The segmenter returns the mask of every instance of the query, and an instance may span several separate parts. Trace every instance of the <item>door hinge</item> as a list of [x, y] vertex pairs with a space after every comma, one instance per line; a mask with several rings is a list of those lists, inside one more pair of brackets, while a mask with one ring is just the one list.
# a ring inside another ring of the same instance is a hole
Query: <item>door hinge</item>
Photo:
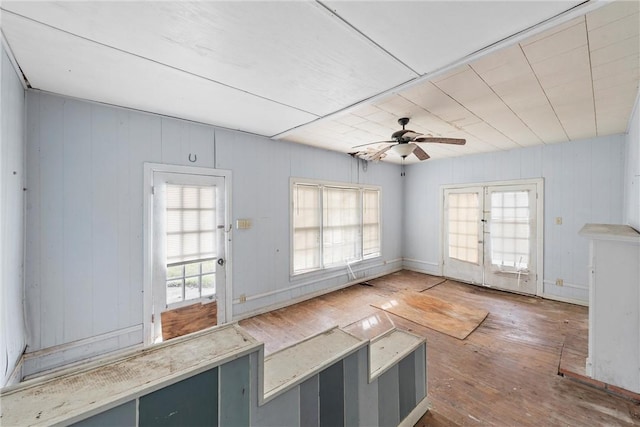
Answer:
[[154, 323], [155, 319], [155, 315], [153, 313], [151, 316], [151, 323]]
[[155, 187], [153, 186], [151, 186], [151, 194], [154, 195], [155, 195]]

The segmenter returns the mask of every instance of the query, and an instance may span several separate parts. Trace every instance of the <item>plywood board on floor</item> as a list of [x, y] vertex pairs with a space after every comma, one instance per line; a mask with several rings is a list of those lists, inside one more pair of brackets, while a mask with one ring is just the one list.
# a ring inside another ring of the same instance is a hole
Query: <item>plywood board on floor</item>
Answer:
[[403, 318], [462, 340], [477, 328], [488, 315], [488, 311], [450, 302], [422, 293], [405, 291], [397, 294], [387, 301], [381, 304], [373, 304], [373, 306]]
[[380, 288], [396, 290], [409, 290], [419, 292], [427, 290], [446, 281], [446, 278], [442, 277], [429, 275], [405, 270], [400, 272], [390, 274], [381, 278], [370, 280], [367, 283], [375, 288]]

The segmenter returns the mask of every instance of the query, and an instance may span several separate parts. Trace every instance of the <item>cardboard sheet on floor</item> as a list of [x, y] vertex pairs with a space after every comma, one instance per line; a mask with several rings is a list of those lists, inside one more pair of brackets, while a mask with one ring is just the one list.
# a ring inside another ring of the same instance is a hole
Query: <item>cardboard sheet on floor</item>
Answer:
[[423, 293], [406, 291], [396, 293], [387, 301], [381, 304], [372, 304], [373, 306], [413, 322], [459, 339], [464, 339], [479, 326], [489, 313], [488, 311], [446, 301]]

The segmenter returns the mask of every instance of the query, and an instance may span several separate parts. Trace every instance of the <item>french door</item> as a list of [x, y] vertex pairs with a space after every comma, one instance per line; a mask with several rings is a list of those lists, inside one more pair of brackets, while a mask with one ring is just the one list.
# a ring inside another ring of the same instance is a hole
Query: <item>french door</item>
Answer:
[[443, 188], [443, 274], [448, 277], [470, 283], [494, 287], [515, 292], [534, 295], [541, 293], [542, 263], [541, 255], [542, 241], [542, 230], [539, 225], [542, 221], [542, 180], [499, 184], [447, 187]]

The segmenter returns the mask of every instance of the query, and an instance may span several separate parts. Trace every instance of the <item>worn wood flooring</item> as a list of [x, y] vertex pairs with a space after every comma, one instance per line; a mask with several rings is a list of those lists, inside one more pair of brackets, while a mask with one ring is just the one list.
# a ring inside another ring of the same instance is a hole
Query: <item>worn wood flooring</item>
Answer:
[[[403, 271], [370, 281], [365, 285], [357, 285], [278, 310], [244, 320], [240, 324], [256, 338], [265, 342], [265, 350], [267, 354], [292, 344], [305, 337], [337, 325], [365, 335], [361, 325], [370, 325], [374, 319], [378, 327], [383, 329], [394, 325], [426, 337], [428, 353], [428, 393], [431, 409], [415, 426], [640, 426], [640, 405], [558, 375], [561, 351], [566, 338], [586, 332], [588, 308], [553, 301], [502, 292], [407, 271]], [[376, 309], [370, 305], [384, 301], [397, 292], [405, 289], [424, 292], [439, 298], [487, 310], [489, 314], [482, 324], [463, 341]]]

